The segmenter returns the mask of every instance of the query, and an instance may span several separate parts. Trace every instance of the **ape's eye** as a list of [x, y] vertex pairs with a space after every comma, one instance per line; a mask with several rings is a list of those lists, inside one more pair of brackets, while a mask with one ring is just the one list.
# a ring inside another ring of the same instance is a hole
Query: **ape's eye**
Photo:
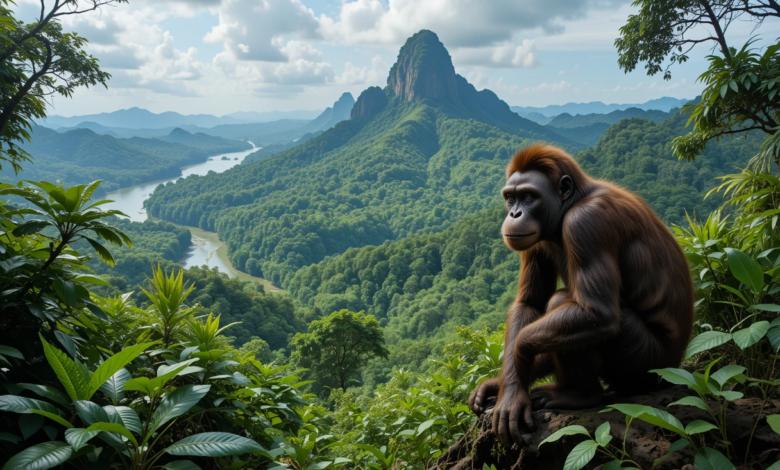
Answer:
[[509, 194], [505, 196], [507, 202], [510, 203], [510, 204], [515, 202], [516, 200], [514, 196], [514, 195]]
[[535, 199], [534, 198], [532, 195], [528, 194], [526, 194], [524, 200], [526, 202], [531, 202]]

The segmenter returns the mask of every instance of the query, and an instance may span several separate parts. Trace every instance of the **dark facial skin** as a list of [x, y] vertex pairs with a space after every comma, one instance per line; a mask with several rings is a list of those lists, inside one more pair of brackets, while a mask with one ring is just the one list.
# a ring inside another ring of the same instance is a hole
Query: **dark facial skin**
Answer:
[[517, 251], [523, 251], [530, 248], [538, 242], [544, 240], [555, 240], [559, 235], [566, 204], [574, 191], [572, 180], [567, 174], [561, 177], [558, 185], [554, 185], [546, 175], [539, 171], [530, 171], [522, 173], [516, 172], [510, 176], [501, 192], [504, 199], [507, 212], [507, 216], [502, 226], [502, 233], [505, 242], [510, 249]]

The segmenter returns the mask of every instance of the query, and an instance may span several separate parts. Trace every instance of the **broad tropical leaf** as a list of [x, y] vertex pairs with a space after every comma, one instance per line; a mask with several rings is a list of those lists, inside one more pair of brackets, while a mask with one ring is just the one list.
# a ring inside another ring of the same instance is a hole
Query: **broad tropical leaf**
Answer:
[[92, 375], [89, 382], [88, 395], [85, 399], [88, 399], [107, 381], [116, 373], [154, 343], [142, 343], [122, 350], [111, 357], [99, 366]]
[[686, 351], [686, 359], [691, 357], [696, 354], [708, 350], [726, 343], [732, 338], [731, 334], [715, 331], [708, 331], [698, 335], [691, 340]]
[[86, 445], [89, 440], [98, 435], [101, 432], [97, 430], [89, 431], [83, 428], [73, 428], [65, 431], [65, 439], [73, 448], [77, 452], [84, 446]]
[[111, 376], [108, 380], [100, 386], [99, 390], [103, 391], [115, 404], [124, 399], [125, 393], [125, 384], [133, 378], [126, 369], [122, 368]]
[[259, 452], [266, 450], [261, 445], [250, 439], [233, 434], [220, 432], [208, 432], [189, 436], [173, 444], [166, 450], [169, 454], [176, 455], [183, 455], [209, 457], [217, 457], [228, 456], [246, 453]]
[[569, 435], [580, 434], [590, 436], [587, 430], [583, 426], [577, 425], [572, 425], [560, 429], [542, 441], [539, 445], [539, 447], [546, 443], [556, 441], [565, 436]]
[[598, 445], [594, 440], [587, 440], [586, 441], [579, 443], [568, 455], [564, 464], [564, 470], [579, 470], [586, 466], [591, 461], [595, 455]]
[[87, 379], [84, 375], [81, 368], [65, 353], [57, 348], [52, 347], [42, 336], [40, 338], [42, 342], [47, 360], [70, 397], [74, 401], [86, 398], [89, 389]]
[[72, 455], [73, 450], [68, 443], [59, 441], [53, 441], [35, 445], [24, 450], [13, 457], [3, 466], [2, 470], [44, 470], [52, 468], [62, 464]]
[[759, 263], [741, 251], [733, 248], [726, 248], [725, 251], [728, 256], [729, 266], [730, 270], [736, 279], [746, 285], [752, 290], [758, 294], [763, 286], [763, 272]]
[[742, 329], [733, 333], [733, 340], [743, 350], [755, 344], [762, 339], [769, 329], [770, 325], [768, 321], [761, 321], [754, 323], [747, 328]]
[[149, 433], [152, 433], [165, 423], [185, 413], [196, 404], [207, 394], [210, 389], [210, 385], [187, 385], [178, 388], [164, 398], [153, 415]]

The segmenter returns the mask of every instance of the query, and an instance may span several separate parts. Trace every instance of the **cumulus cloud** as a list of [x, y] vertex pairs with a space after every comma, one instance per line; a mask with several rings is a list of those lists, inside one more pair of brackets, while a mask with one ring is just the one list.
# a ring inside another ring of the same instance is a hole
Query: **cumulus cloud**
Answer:
[[470, 48], [464, 48], [458, 49], [453, 52], [454, 58], [459, 64], [472, 65], [478, 65], [492, 67], [531, 68], [540, 64], [535, 51], [535, 41], [526, 39], [519, 44], [513, 41], [506, 41], [492, 47]]
[[241, 0], [223, 0], [218, 9], [219, 21], [203, 39], [207, 42], [223, 43], [225, 48], [235, 59], [242, 60], [284, 62], [291, 58], [281, 48], [289, 44], [280, 40], [284, 36], [295, 36], [301, 39], [319, 39], [318, 23], [312, 11], [304, 6], [297, 0], [265, 0], [260, 2]]
[[547, 0], [543, 2], [536, 0], [496, 0], [488, 2], [477, 2], [470, 0], [389, 0], [386, 5], [380, 0], [355, 0], [344, 2], [336, 18], [321, 15], [319, 21], [322, 35], [332, 41], [359, 44], [398, 44], [412, 34], [424, 28], [431, 29], [439, 35], [444, 43], [450, 47], [474, 48], [491, 46], [512, 41], [516, 31], [541, 29], [548, 33], [559, 33], [563, 30], [562, 22], [581, 18], [594, 8], [606, 8], [616, 4], [627, 3], [627, 0]]
[[387, 76], [389, 68], [385, 61], [379, 55], [375, 55], [372, 59], [370, 68], [365, 66], [361, 67], [346, 61], [343, 73], [335, 78], [336, 83], [342, 85], [375, 85], [384, 84]]

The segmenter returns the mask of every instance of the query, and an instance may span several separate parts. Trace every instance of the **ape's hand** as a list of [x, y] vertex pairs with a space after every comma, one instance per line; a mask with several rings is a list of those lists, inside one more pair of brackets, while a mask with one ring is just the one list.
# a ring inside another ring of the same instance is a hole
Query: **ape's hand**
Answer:
[[532, 417], [532, 403], [527, 391], [521, 388], [511, 393], [504, 393], [499, 401], [493, 409], [493, 413], [492, 428], [493, 432], [507, 448], [511, 448], [513, 443], [524, 444], [523, 434], [531, 433], [535, 428]]
[[483, 414], [487, 408], [489, 398], [497, 397], [500, 386], [500, 378], [493, 378], [480, 383], [470, 396], [468, 401], [469, 407], [478, 417]]

